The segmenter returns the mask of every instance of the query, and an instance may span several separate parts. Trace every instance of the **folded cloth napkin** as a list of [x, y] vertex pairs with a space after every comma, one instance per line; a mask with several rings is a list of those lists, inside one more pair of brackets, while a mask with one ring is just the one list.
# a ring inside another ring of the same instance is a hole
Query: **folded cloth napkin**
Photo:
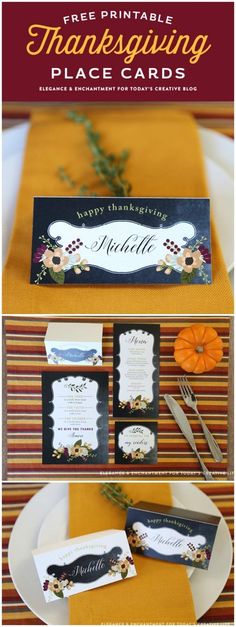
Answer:
[[[137, 572], [137, 576], [121, 583], [117, 583], [72, 596], [68, 599], [69, 607], [70, 625], [95, 624], [195, 624], [196, 620], [190, 586], [185, 567], [140, 556], [136, 554], [134, 558]], [[126, 517], [126, 512], [113, 504], [100, 494], [100, 484], [72, 483], [69, 487], [69, 536], [73, 537], [107, 529], [124, 529]], [[121, 486], [125, 493], [136, 502], [140, 500], [152, 501], [162, 504], [171, 504], [171, 489], [167, 483], [135, 483], [130, 484], [126, 483]]]
[[[213, 223], [212, 225], [213, 271], [213, 285], [159, 286], [59, 286], [37, 286], [29, 284], [30, 268], [33, 196], [71, 195], [71, 191], [58, 177], [57, 170], [64, 165], [80, 184], [87, 184], [103, 196], [108, 190], [96, 185], [96, 178], [91, 168], [91, 155], [87, 145], [83, 127], [67, 119], [67, 109], [52, 107], [36, 110], [32, 115], [14, 229], [3, 279], [3, 313], [26, 313], [31, 314], [56, 313], [60, 314], [83, 313], [169, 313], [233, 313], [232, 292]], [[208, 197], [202, 154], [196, 125], [192, 116], [178, 109], [143, 106], [128, 106], [118, 107], [110, 105], [78, 108], [91, 118], [97, 131], [101, 133], [102, 143], [108, 151], [118, 152], [125, 148], [129, 149], [130, 157], [127, 163], [127, 178], [132, 183], [132, 196]]]

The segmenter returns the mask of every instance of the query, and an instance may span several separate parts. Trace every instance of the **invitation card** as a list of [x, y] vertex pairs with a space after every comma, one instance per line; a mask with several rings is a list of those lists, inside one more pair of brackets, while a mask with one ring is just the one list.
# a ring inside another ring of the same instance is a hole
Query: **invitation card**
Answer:
[[84, 285], [93, 284], [120, 284], [124, 283], [143, 284], [211, 284], [210, 204], [208, 198], [169, 198], [51, 197], [36, 197], [34, 201], [31, 283], [36, 285], [49, 284], [63, 285], [68, 284]]
[[153, 421], [152, 422], [138, 423], [116, 421], [115, 426], [115, 464], [155, 464], [157, 461], [157, 423]]
[[160, 340], [160, 326], [157, 324], [150, 325], [139, 323], [141, 324], [114, 324], [113, 373], [113, 413], [114, 417], [128, 418], [149, 417], [157, 418], [158, 413], [159, 387], [159, 362]]
[[109, 584], [122, 581], [137, 575], [125, 531], [117, 530], [107, 530], [78, 537], [44, 548], [33, 550], [33, 557], [37, 571], [43, 595], [46, 602], [50, 602], [69, 597], [76, 594]]
[[42, 400], [43, 422], [43, 463], [48, 464], [64, 463], [83, 464], [90, 464], [107, 463], [108, 459], [108, 374], [104, 372], [79, 372], [70, 370], [66, 372], [47, 371], [42, 373]]

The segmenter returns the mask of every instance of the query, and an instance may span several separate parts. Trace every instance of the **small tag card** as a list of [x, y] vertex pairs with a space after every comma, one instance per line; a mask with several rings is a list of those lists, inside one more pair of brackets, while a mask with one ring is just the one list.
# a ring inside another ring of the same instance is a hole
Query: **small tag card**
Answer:
[[156, 324], [141, 324], [114, 324], [113, 372], [113, 413], [114, 417], [134, 419], [139, 418], [157, 418], [158, 414], [159, 396], [159, 364], [160, 342], [160, 325]]
[[116, 421], [115, 426], [115, 464], [138, 464], [142, 465], [149, 464], [155, 464], [157, 461], [157, 423], [153, 421], [135, 423], [127, 421], [124, 422]]
[[43, 422], [43, 464], [92, 464], [107, 463], [108, 459], [108, 372], [92, 372], [68, 370], [63, 371], [47, 371], [42, 373], [42, 400]]
[[133, 552], [137, 552], [145, 556], [161, 560], [190, 566], [207, 570], [208, 568], [220, 519], [219, 517], [174, 507], [155, 504], [151, 503], [140, 502], [128, 508], [126, 524], [126, 530], [128, 541]]
[[78, 365], [97, 366], [102, 365], [102, 337], [103, 325], [98, 323], [56, 322], [49, 322], [44, 342], [47, 355], [48, 364], [63, 365]]
[[42, 591], [46, 602], [51, 602], [77, 594], [91, 589], [127, 579], [136, 575], [136, 572], [125, 531], [109, 530], [79, 537], [41, 549], [33, 550], [33, 556], [39, 578]]
[[31, 283], [36, 285], [49, 284], [59, 285], [70, 284], [80, 285], [99, 284], [206, 284], [211, 282], [210, 204], [208, 198], [136, 198], [84, 197], [36, 197], [34, 202]]

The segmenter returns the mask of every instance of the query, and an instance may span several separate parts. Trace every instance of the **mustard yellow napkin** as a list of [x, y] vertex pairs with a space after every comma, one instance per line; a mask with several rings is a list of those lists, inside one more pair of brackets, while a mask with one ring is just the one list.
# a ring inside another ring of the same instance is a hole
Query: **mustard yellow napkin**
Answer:
[[[161, 624], [165, 623], [174, 624], [192, 624], [196, 622], [190, 586], [184, 566], [159, 561], [141, 556], [135, 554], [134, 559], [137, 572], [136, 577], [69, 597], [70, 624], [74, 625], [103, 624]], [[108, 529], [124, 529], [126, 517], [126, 513], [106, 499], [100, 494], [100, 484], [85, 484], [71, 483], [69, 487], [69, 533], [70, 537]], [[152, 501], [162, 504], [172, 504], [170, 486], [166, 483], [147, 484], [141, 483], [130, 484], [125, 483], [122, 487], [126, 494], [135, 501], [141, 500]]]
[[[213, 284], [209, 286], [129, 286], [38, 286], [29, 284], [30, 268], [33, 196], [71, 195], [71, 191], [58, 179], [57, 172], [59, 166], [65, 166], [74, 177], [82, 184], [86, 183], [95, 191], [96, 180], [90, 166], [91, 155], [87, 145], [83, 128], [66, 119], [66, 109], [52, 107], [34, 111], [27, 146], [13, 236], [4, 275], [3, 300], [3, 312], [8, 313], [44, 314], [49, 313], [67, 314], [76, 313], [176, 313], [232, 313], [233, 307], [231, 289], [214, 226], [212, 224], [213, 267]], [[130, 157], [127, 164], [127, 177], [132, 182], [132, 196], [166, 196], [201, 197], [208, 196], [201, 150], [196, 125], [190, 114], [173, 109], [149, 107], [150, 106], [99, 106], [78, 109], [85, 111], [101, 134], [103, 144], [107, 150], [118, 152], [125, 148], [130, 149]], [[107, 190], [100, 187], [98, 193], [107, 195]]]

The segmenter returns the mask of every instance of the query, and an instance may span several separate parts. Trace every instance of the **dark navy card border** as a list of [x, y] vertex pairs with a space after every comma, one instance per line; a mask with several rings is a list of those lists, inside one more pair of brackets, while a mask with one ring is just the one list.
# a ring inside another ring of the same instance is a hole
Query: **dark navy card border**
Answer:
[[[129, 324], [115, 323], [113, 327], [113, 405], [113, 416], [116, 418], [127, 418], [131, 421], [137, 418], [157, 418], [159, 409], [159, 371], [160, 349], [160, 324], [143, 324], [131, 323]], [[153, 362], [152, 364], [154, 369], [153, 374], [153, 409], [145, 413], [140, 410], [135, 411], [135, 414], [132, 414], [125, 409], [121, 409], [119, 406], [118, 393], [119, 395], [119, 381], [120, 375], [118, 369], [120, 361], [119, 353], [120, 349], [119, 338], [121, 333], [133, 330], [138, 330], [140, 329], [149, 332], [154, 336], [153, 357]]]
[[148, 428], [155, 436], [155, 445], [153, 449], [149, 453], [145, 455], [145, 459], [143, 464], [153, 464], [157, 463], [157, 422], [155, 421], [138, 422], [134, 421], [118, 421], [118, 419], [115, 423], [115, 464], [124, 464], [137, 465], [142, 466], [142, 464], [139, 460], [130, 462], [127, 460], [123, 459], [122, 451], [118, 445], [118, 440], [120, 432], [124, 429], [128, 427], [139, 426]]
[[52, 457], [53, 449], [52, 443], [53, 439], [53, 420], [50, 416], [53, 401], [52, 396], [52, 386], [53, 382], [62, 378], [82, 376], [94, 380], [98, 383], [98, 394], [97, 398], [99, 417], [97, 421], [98, 433], [97, 431], [98, 447], [95, 451], [95, 456], [90, 458], [88, 462], [84, 462], [79, 458], [72, 460], [69, 465], [75, 465], [104, 464], [108, 463], [108, 372], [100, 372], [76, 371], [71, 369], [66, 371], [42, 371], [42, 409], [43, 431], [43, 441], [42, 460], [43, 464], [65, 464], [69, 467], [63, 454], [59, 459]]
[[[112, 197], [69, 197], [38, 197], [34, 198], [33, 222], [32, 249], [30, 282], [34, 284], [39, 267], [33, 261], [34, 254], [41, 243], [39, 239], [42, 235], [47, 236], [47, 230], [50, 223], [59, 220], [66, 220], [77, 226], [96, 226], [113, 221], [127, 220], [151, 227], [158, 227], [162, 224], [167, 227], [180, 220], [192, 221], [198, 228], [199, 234], [206, 237], [206, 245], [211, 251], [210, 218], [209, 198], [169, 198], [139, 197], [118, 198]], [[138, 284], [142, 285], [149, 284], [163, 285], [180, 284], [180, 273], [174, 271], [168, 275], [163, 272], [156, 272], [156, 266], [150, 267], [126, 274], [112, 273], [92, 265], [90, 272], [82, 272], [79, 276], [74, 273], [73, 269], [66, 272], [64, 285], [69, 284], [81, 286], [95, 284], [112, 284], [116, 285], [127, 284]], [[163, 213], [168, 211], [169, 215], [164, 223], [155, 216], [148, 214], [141, 215], [137, 213], [118, 211], [107, 214], [105, 210], [101, 221], [101, 216], [94, 216], [88, 220], [84, 218], [80, 220], [76, 217], [76, 213], [95, 208], [103, 203], [105, 207], [112, 203], [118, 204], [125, 204], [134, 202], [142, 207], [145, 203], [151, 208], [156, 208], [157, 200]], [[46, 278], [41, 281], [40, 285], [52, 285], [57, 286], [47, 271]], [[196, 276], [191, 279], [191, 285], [196, 284], [204, 285]], [[211, 283], [211, 265], [208, 269], [209, 280]]]

